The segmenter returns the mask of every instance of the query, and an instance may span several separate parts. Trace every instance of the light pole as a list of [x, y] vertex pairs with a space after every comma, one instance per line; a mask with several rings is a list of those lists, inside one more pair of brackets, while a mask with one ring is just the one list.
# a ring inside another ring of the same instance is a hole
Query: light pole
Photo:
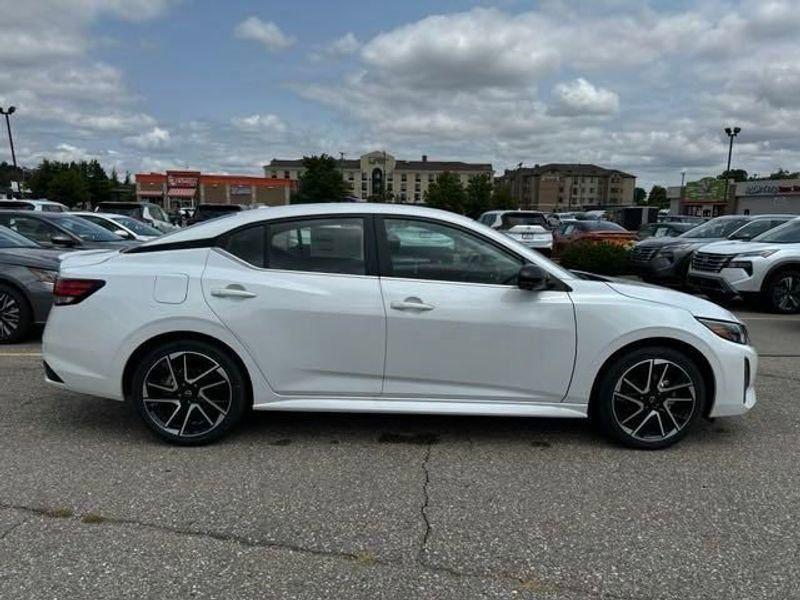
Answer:
[[[15, 176], [19, 173], [16, 159], [12, 133], [10, 123], [10, 117], [16, 110], [15, 106], [10, 106], [7, 110], [0, 106], [0, 114], [4, 115], [6, 122], [11, 153]], [[22, 185], [18, 180], [18, 189], [21, 198], [22, 195]]]
[[727, 204], [728, 200], [730, 174], [733, 142], [735, 137], [740, 133], [741, 129], [740, 127], [733, 127], [735, 128], [726, 127], [724, 130], [729, 138], [729, 146], [727, 162], [727, 168], [725, 174], [725, 201]]

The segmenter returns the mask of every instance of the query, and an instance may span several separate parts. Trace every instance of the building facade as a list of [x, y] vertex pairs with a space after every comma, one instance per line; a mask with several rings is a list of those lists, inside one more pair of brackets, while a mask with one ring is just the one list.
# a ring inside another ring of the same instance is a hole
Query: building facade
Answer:
[[507, 187], [520, 208], [557, 212], [564, 212], [612, 207], [629, 206], [634, 204], [635, 176], [616, 169], [609, 169], [591, 164], [552, 163], [530, 167], [522, 167], [512, 170], [507, 170], [495, 182]]
[[[385, 152], [375, 151], [364, 155], [357, 159], [342, 159], [337, 161], [345, 181], [349, 186], [352, 197], [362, 201], [373, 200], [406, 203], [423, 203], [428, 186], [442, 173], [448, 172], [458, 176], [465, 187], [470, 178], [480, 175], [486, 175], [491, 179], [493, 175], [492, 165], [487, 163], [472, 163], [441, 161], [429, 161], [427, 156], [423, 155], [419, 161], [400, 160]], [[303, 161], [299, 159], [276, 159], [264, 167], [266, 177], [270, 179], [284, 179], [296, 184], [303, 172]]]
[[168, 171], [164, 173], [140, 173], [135, 175], [136, 189], [136, 196], [139, 201], [148, 201], [158, 203], [168, 211], [172, 211], [180, 207], [193, 207], [199, 203], [255, 205], [264, 205], [271, 206], [288, 204], [294, 183], [288, 179], [245, 176], [206, 174], [196, 171]]
[[737, 214], [755, 215], [762, 214], [800, 214], [800, 179], [788, 179], [786, 180], [761, 180], [740, 182], [736, 184], [735, 199], [735, 209]]

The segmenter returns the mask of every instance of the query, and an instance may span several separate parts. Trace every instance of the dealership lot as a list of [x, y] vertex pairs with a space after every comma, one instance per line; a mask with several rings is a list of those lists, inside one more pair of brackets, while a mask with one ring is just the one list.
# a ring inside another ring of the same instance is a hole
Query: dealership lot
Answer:
[[0, 598], [88, 597], [305, 598], [356, 597], [379, 598], [788, 598], [798, 596], [800, 529], [795, 513], [800, 497], [800, 406], [800, 318], [741, 312], [762, 355], [759, 384], [760, 402], [750, 416], [707, 423], [672, 450], [641, 453], [612, 446], [581, 421], [375, 415], [256, 413], [239, 432], [212, 447], [178, 448], [159, 443], [124, 405], [51, 389], [42, 382], [38, 342], [0, 348], [0, 459]]

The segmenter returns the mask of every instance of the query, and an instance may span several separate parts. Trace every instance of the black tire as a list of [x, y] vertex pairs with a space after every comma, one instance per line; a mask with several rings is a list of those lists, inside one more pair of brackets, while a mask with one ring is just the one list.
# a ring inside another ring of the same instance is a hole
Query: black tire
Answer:
[[796, 268], [788, 268], [771, 275], [764, 290], [764, 301], [768, 309], [772, 312], [780, 314], [794, 314], [800, 311], [800, 269]]
[[239, 365], [227, 352], [210, 343], [192, 340], [167, 343], [154, 349], [140, 360], [133, 375], [130, 397], [138, 413], [150, 429], [162, 439], [173, 444], [188, 446], [208, 444], [221, 438], [239, 422], [249, 407], [249, 396], [246, 379]]
[[594, 421], [606, 435], [627, 446], [639, 449], [661, 449], [675, 444], [686, 435], [704, 413], [707, 399], [704, 379], [695, 362], [681, 352], [668, 347], [654, 346], [634, 350], [621, 356], [606, 369], [591, 407]]
[[20, 342], [27, 337], [33, 324], [32, 312], [27, 300], [21, 292], [12, 286], [0, 284], [0, 344], [7, 344]]

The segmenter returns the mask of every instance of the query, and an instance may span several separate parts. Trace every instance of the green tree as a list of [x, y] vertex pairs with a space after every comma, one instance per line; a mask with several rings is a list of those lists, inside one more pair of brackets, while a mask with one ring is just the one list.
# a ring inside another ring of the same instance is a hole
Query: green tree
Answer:
[[729, 171], [724, 171], [716, 178], [723, 180], [728, 179], [732, 180], [736, 182], [742, 182], [748, 180], [748, 174], [746, 170], [742, 169], [732, 169]]
[[494, 187], [491, 200], [491, 209], [496, 210], [512, 210], [518, 208], [518, 204], [511, 192], [510, 186], [506, 185], [499, 185]]
[[481, 174], [476, 176], [471, 177], [466, 188], [465, 210], [465, 214], [471, 218], [476, 219], [482, 214], [491, 209], [492, 193], [492, 180], [490, 176], [486, 174]]
[[50, 200], [62, 203], [70, 207], [86, 202], [90, 199], [90, 193], [86, 182], [81, 175], [79, 170], [75, 169], [65, 169], [53, 176], [49, 183], [46, 196]]
[[299, 189], [292, 199], [292, 203], [331, 202], [340, 202], [347, 196], [349, 190], [335, 159], [329, 155], [323, 154], [318, 156], [309, 156], [303, 158], [304, 171], [299, 179]]
[[436, 181], [430, 184], [425, 194], [425, 201], [427, 205], [433, 208], [437, 208], [461, 214], [464, 214], [466, 199], [466, 193], [458, 176], [448, 172], [444, 172], [437, 177]]
[[769, 175], [768, 179], [791, 179], [800, 178], [800, 172], [791, 172], [780, 167], [777, 171]]
[[647, 205], [647, 193], [645, 189], [640, 187], [636, 187], [634, 191], [634, 203], [638, 206]]
[[650, 206], [655, 206], [661, 208], [669, 208], [669, 202], [667, 198], [666, 188], [654, 184], [649, 194], [647, 204]]
[[90, 202], [94, 205], [104, 201], [111, 201], [111, 196], [112, 184], [104, 170], [97, 160], [92, 161], [80, 164], [80, 169], [88, 190]]

